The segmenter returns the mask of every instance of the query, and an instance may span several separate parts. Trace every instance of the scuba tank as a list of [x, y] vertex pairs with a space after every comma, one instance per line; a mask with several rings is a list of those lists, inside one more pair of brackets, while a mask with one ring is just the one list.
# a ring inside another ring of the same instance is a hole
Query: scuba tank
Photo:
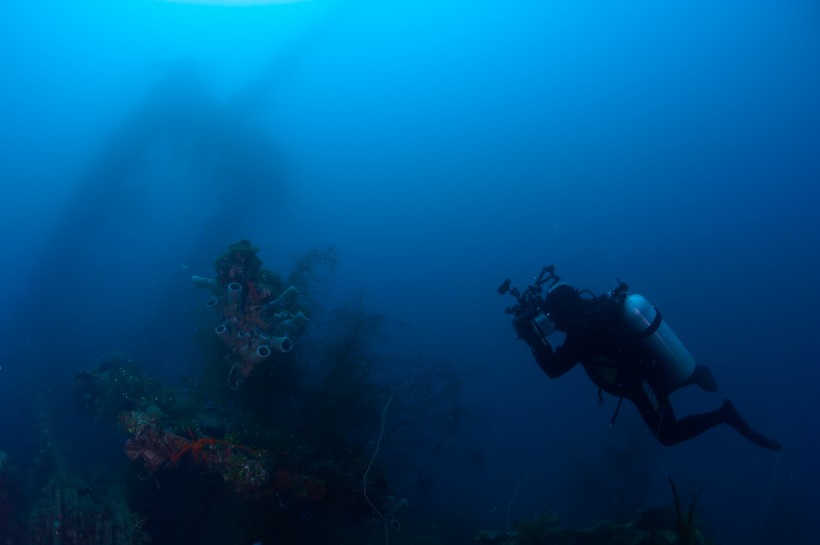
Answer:
[[695, 368], [695, 360], [662, 317], [660, 312], [644, 297], [638, 294], [629, 294], [623, 299], [622, 312], [627, 329], [637, 337], [639, 345], [651, 358], [651, 371], [656, 379], [660, 389], [666, 393], [670, 393], [683, 385], [691, 376]]

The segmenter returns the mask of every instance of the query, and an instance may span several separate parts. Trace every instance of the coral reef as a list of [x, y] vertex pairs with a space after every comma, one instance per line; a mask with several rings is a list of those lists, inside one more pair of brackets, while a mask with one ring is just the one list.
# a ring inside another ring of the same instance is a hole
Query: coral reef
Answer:
[[[145, 516], [147, 533], [170, 540], [182, 538], [174, 534], [180, 508], [199, 521], [196, 532], [183, 538], [215, 543], [218, 532], [246, 536], [250, 543], [262, 537], [303, 536], [321, 533], [368, 528], [375, 516], [372, 505], [391, 516], [390, 532], [402, 527], [396, 515], [408, 503], [395, 497], [380, 466], [368, 464], [370, 433], [352, 435], [345, 430], [367, 427], [380, 412], [366, 373], [374, 361], [368, 347], [374, 326], [361, 309], [350, 315], [347, 324], [364, 323], [367, 327], [340, 330], [338, 343], [323, 343], [321, 351], [310, 351], [324, 361], [310, 371], [323, 377], [320, 381], [306, 380], [298, 361], [304, 351], [274, 350], [274, 338], [297, 339], [308, 322], [297, 302], [311, 303], [302, 293], [309, 293], [319, 267], [332, 265], [334, 254], [329, 250], [313, 252], [298, 261], [296, 269], [282, 282], [279, 275], [262, 268], [257, 249], [244, 239], [215, 261], [215, 278], [193, 277], [193, 284], [212, 293], [207, 306], [221, 315], [215, 336], [201, 337], [207, 348], [201, 378], [191, 377], [178, 387], [167, 387], [145, 373], [135, 361], [118, 354], [92, 370], [78, 373], [73, 381], [77, 405], [97, 419], [115, 424], [127, 434], [123, 450], [128, 461], [128, 487], [136, 505], [151, 506], [136, 511]], [[217, 498], [226, 510], [242, 510], [250, 519], [233, 521], [199, 516], [203, 505], [213, 504]], [[250, 347], [268, 347], [272, 353], [255, 360]], [[226, 385], [224, 378], [226, 358], [229, 362], [231, 380]], [[266, 371], [254, 373], [263, 359]], [[364, 482], [370, 491], [366, 497], [362, 489]], [[173, 497], [173, 507], [162, 508]]]
[[24, 543], [32, 545], [142, 545], [150, 542], [150, 538], [143, 528], [144, 519], [132, 509], [127, 500], [127, 492], [119, 474], [97, 471], [87, 467], [79, 468], [72, 466], [65, 455], [66, 447], [52, 425], [45, 399], [38, 398], [36, 402], [40, 409], [37, 416], [40, 435], [40, 448], [25, 475], [23, 488], [27, 497], [18, 496], [19, 506], [25, 506], [25, 527], [16, 538], [3, 543]]
[[124, 410], [155, 411], [165, 414], [178, 416], [191, 413], [179, 404], [185, 400], [143, 372], [134, 361], [122, 355], [116, 354], [109, 360], [104, 362], [92, 371], [82, 371], [74, 377], [74, 392], [77, 405], [97, 418], [110, 420]]
[[631, 545], [706, 545], [710, 543], [696, 527], [694, 515], [694, 498], [685, 517], [682, 513], [680, 499], [675, 483], [670, 476], [669, 481], [672, 487], [674, 509], [662, 508], [641, 509], [628, 520], [620, 522], [600, 521], [588, 528], [576, 529], [567, 529], [560, 526], [558, 516], [549, 512], [533, 518], [517, 522], [510, 531], [500, 532], [481, 530], [474, 537], [475, 542], [487, 545], [608, 545], [614, 544]]
[[[240, 497], [255, 498], [274, 494], [281, 500], [307, 500], [317, 502], [325, 499], [328, 479], [335, 488], [351, 488], [352, 480], [347, 468], [340, 472], [344, 464], [331, 462], [315, 465], [321, 475], [313, 475], [312, 463], [305, 459], [313, 448], [303, 440], [293, 445], [293, 437], [284, 438], [275, 433], [261, 434], [270, 449], [243, 443], [239, 429], [246, 429], [245, 435], [260, 435], [257, 427], [251, 433], [242, 414], [221, 421], [212, 414], [207, 416], [182, 408], [194, 406], [196, 395], [163, 387], [138, 369], [133, 362], [118, 357], [101, 365], [94, 371], [80, 373], [75, 380], [76, 397], [84, 408], [97, 417], [116, 421], [129, 436], [125, 443], [124, 451], [128, 459], [140, 463], [147, 477], [159, 471], [172, 471], [182, 465], [190, 464], [207, 473], [220, 476]], [[204, 435], [199, 431], [206, 427], [221, 437]]]
[[197, 437], [191, 432], [187, 438], [162, 428], [158, 415], [133, 411], [125, 411], [119, 414], [120, 425], [132, 436], [126, 441], [124, 450], [129, 460], [140, 460], [148, 473], [153, 473], [161, 468], [178, 466], [186, 456], [199, 467], [219, 475], [227, 482], [231, 484], [235, 492], [244, 496], [257, 497], [269, 492], [272, 486], [271, 471], [274, 461], [272, 456], [267, 452], [250, 448], [229, 440], [210, 437]]
[[11, 460], [10, 456], [4, 452], [0, 451], [0, 543], [15, 543], [23, 533], [20, 512], [23, 501], [22, 480], [18, 470]]
[[51, 474], [29, 516], [29, 542], [33, 545], [142, 545], [150, 542], [150, 538], [143, 530], [143, 519], [129, 509], [123, 487], [112, 483], [105, 486], [98, 484], [92, 486], [76, 476], [60, 473]]

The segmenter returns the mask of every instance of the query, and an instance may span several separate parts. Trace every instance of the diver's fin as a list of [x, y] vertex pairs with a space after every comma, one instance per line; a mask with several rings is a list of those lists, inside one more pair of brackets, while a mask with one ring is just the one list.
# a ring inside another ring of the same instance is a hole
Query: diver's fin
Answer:
[[702, 389], [707, 392], [717, 392], [719, 388], [709, 368], [703, 365], [697, 365], [690, 379]]
[[763, 448], [775, 451], [782, 451], [782, 445], [778, 442], [766, 437], [759, 433], [753, 430], [737, 411], [733, 404], [730, 400], [725, 400], [720, 410], [724, 418], [724, 422], [736, 430], [748, 440]]

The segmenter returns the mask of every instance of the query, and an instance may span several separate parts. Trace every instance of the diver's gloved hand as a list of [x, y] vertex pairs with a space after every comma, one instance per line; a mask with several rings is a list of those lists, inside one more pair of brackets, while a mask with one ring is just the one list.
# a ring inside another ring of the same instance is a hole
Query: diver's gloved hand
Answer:
[[519, 338], [531, 345], [540, 341], [540, 336], [534, 324], [531, 316], [522, 315], [518, 315], [513, 318], [512, 323], [514, 329], [518, 335]]
[[553, 350], [547, 340], [542, 334], [535, 321], [535, 317], [531, 316], [516, 316], [513, 320], [513, 327], [518, 334], [518, 338], [524, 340], [530, 348], [537, 361], [549, 361], [553, 356]]

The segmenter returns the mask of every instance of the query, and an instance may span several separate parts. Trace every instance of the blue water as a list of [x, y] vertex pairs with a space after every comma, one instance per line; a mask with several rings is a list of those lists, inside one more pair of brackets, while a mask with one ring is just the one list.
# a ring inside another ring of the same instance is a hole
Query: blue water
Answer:
[[[361, 292], [368, 305], [398, 325], [401, 351], [442, 360], [471, 373], [463, 399], [480, 417], [468, 440], [484, 448], [484, 465], [462, 473], [443, 466], [435, 482], [439, 525], [462, 525], [465, 544], [478, 528], [506, 529], [509, 521], [555, 510], [566, 524], [578, 526], [640, 507], [669, 503], [668, 474], [686, 496], [698, 494], [698, 513], [718, 543], [814, 543], [820, 528], [817, 360], [820, 174], [820, 9], [811, 1], [650, 2], [425, 0], [302, 2], [249, 7], [204, 6], [187, 3], [78, 1], [3, 2], [0, 8], [0, 165], [3, 247], [0, 364], [0, 444], [23, 468], [39, 447], [42, 398], [61, 411], [73, 447], [120, 461], [120, 439], [89, 427], [85, 414], [72, 415], [71, 378], [120, 350], [166, 381], [178, 380], [192, 369], [194, 314], [201, 311], [202, 295], [189, 287], [190, 274], [211, 275], [210, 265], [234, 240], [251, 238], [269, 268], [288, 269], [292, 254], [332, 244], [340, 256], [328, 304]], [[615, 399], [598, 408], [596, 390], [579, 368], [555, 381], [544, 376], [513, 332], [496, 286], [507, 277], [521, 287], [550, 262], [564, 278], [598, 293], [612, 289], [618, 277], [655, 303], [698, 361], [710, 366], [722, 389], [718, 394], [683, 391], [673, 397], [678, 415], [714, 409], [729, 396], [751, 424], [784, 444], [779, 455], [755, 447], [724, 426], [673, 448], [658, 447], [628, 402], [610, 429]]]

